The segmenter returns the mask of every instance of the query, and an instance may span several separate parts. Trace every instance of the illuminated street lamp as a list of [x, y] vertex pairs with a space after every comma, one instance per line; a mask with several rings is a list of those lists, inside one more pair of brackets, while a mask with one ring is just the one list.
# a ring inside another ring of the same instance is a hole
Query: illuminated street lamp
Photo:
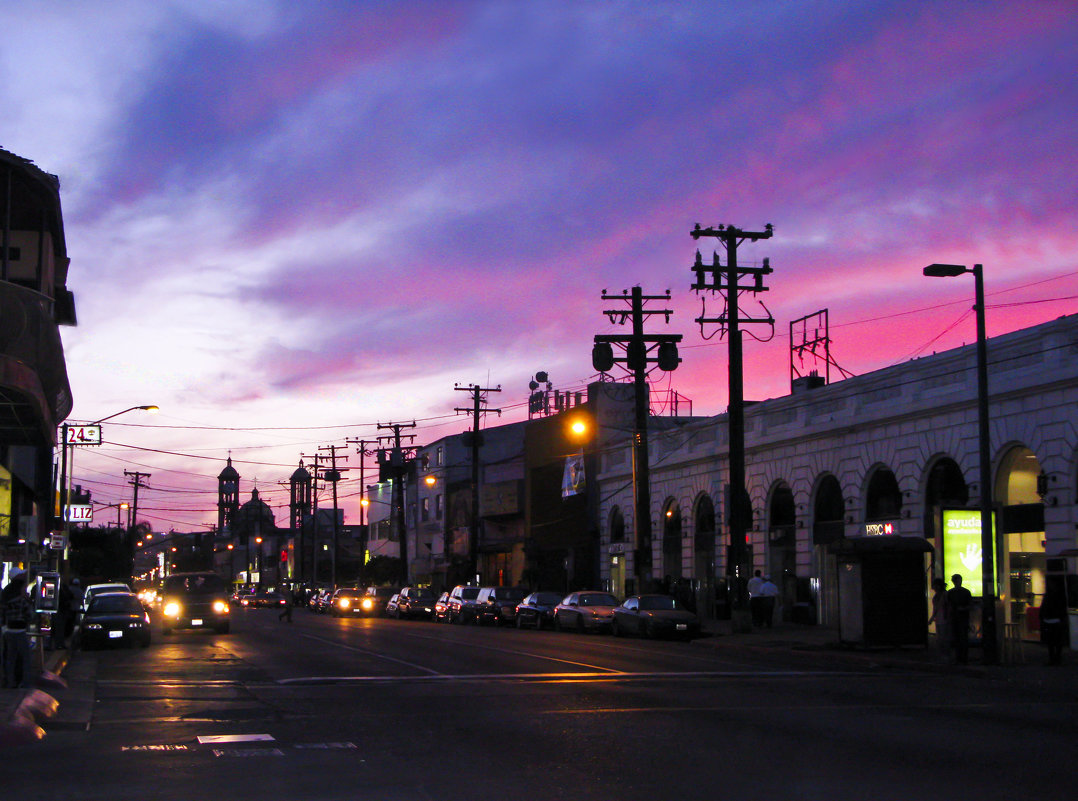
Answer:
[[985, 312], [982, 265], [975, 263], [971, 269], [961, 265], [935, 263], [924, 268], [923, 273], [926, 277], [955, 277], [967, 273], [973, 273], [975, 285], [975, 301], [977, 336], [977, 374], [978, 428], [981, 516], [982, 576], [982, 638], [984, 663], [995, 664], [998, 659], [998, 649], [996, 628], [995, 597], [994, 537], [992, 521], [992, 486], [990, 482], [990, 449]]

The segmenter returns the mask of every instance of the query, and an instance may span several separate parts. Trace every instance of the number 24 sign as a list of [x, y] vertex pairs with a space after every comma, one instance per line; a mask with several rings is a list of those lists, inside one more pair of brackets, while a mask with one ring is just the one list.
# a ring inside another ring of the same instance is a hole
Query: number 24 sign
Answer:
[[66, 427], [66, 444], [70, 446], [91, 445], [101, 445], [101, 425], [72, 425]]

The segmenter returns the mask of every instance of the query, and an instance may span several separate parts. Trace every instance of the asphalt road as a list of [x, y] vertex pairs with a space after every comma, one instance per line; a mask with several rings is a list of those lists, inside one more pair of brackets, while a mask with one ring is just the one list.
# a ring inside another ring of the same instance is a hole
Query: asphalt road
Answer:
[[907, 799], [920, 795], [951, 799], [1069, 798], [1078, 793], [1073, 757], [1078, 751], [1078, 701], [1037, 688], [981, 678], [880, 667], [832, 654], [761, 651], [718, 638], [682, 643], [387, 620], [335, 619], [297, 610], [290, 626], [268, 610], [242, 610], [228, 635], [194, 632], [156, 637], [150, 649], [80, 652], [72, 666], [97, 680], [90, 729], [56, 728], [40, 743], [10, 749], [6, 787], [26, 799], [269, 799], [402, 799], [648, 799]]

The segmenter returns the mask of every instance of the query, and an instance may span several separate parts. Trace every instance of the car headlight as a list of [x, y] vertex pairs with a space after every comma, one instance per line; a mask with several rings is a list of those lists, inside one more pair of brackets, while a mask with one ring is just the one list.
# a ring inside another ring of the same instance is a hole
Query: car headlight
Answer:
[[89, 630], [98, 630], [102, 629], [102, 625], [97, 623], [90, 623], [85, 627]]
[[361, 601], [361, 606], [364, 611], [369, 611], [373, 608], [373, 604], [372, 599], [366, 598]]
[[227, 614], [229, 611], [229, 606], [225, 601], [218, 600], [213, 603], [213, 611], [218, 614]]
[[168, 617], [179, 617], [181, 612], [180, 604], [176, 602], [170, 602], [164, 605], [163, 614]]
[[348, 598], [341, 598], [339, 601], [339, 606], [343, 609], [348, 609], [351, 603]]

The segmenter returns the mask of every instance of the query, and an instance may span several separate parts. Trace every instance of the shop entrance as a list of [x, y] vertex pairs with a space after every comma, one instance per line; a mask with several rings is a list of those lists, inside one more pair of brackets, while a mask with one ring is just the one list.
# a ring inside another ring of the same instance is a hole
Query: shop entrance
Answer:
[[1047, 570], [1045, 547], [1044, 502], [1039, 492], [1042, 469], [1034, 453], [1026, 447], [1015, 447], [1006, 454], [1000, 464], [995, 490], [995, 499], [1001, 507], [1000, 520], [1001, 555], [998, 575], [1002, 577], [1000, 594], [1006, 623], [1020, 623], [1023, 636], [1033, 636], [1039, 633], [1039, 618], [1037, 613], [1044, 593]]

